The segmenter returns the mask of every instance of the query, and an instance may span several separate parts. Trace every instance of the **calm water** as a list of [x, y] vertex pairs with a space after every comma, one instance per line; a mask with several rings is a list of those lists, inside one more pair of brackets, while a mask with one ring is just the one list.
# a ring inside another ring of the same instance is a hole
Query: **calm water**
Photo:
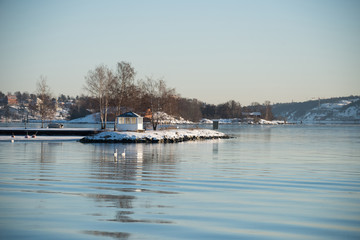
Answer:
[[[327, 125], [299, 126], [221, 126], [220, 131], [233, 134], [235, 139], [171, 144], [83, 144], [76, 142], [0, 142], [0, 239], [360, 239], [360, 126]], [[116, 147], [120, 153], [126, 147], [126, 157], [114, 161], [113, 152]]]

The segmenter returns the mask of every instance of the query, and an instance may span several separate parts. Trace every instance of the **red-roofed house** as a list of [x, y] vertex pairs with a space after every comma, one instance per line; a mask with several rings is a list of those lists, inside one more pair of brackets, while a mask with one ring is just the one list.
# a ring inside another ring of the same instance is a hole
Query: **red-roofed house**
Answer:
[[7, 95], [7, 101], [8, 105], [17, 105], [18, 101], [17, 103], [17, 99], [16, 95]]

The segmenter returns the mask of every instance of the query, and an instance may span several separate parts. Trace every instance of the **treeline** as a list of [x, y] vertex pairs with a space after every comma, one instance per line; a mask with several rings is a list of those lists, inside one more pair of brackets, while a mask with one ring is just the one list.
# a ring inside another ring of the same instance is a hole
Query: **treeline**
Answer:
[[[129, 111], [133, 111], [143, 115], [151, 109], [152, 115], [152, 122], [154, 129], [161, 120], [159, 112], [165, 112], [170, 115], [196, 122], [203, 118], [215, 119], [222, 118], [242, 118], [248, 115], [245, 113], [256, 112], [261, 113], [261, 117], [270, 120], [272, 119], [271, 106], [269, 100], [263, 104], [254, 103], [249, 106], [242, 106], [239, 102], [232, 100], [218, 105], [208, 104], [199, 100], [195, 99], [182, 98], [178, 92], [173, 88], [169, 87], [163, 79], [155, 79], [152, 77], [145, 77], [145, 79], [136, 79], [136, 72], [131, 63], [122, 61], [117, 63], [114, 70], [105, 65], [100, 65], [89, 71], [85, 77], [84, 94], [75, 98], [61, 94], [57, 99], [53, 98], [45, 77], [41, 77], [37, 84], [37, 91], [33, 94], [16, 92], [15, 94], [20, 104], [30, 99], [29, 106], [40, 114], [42, 119], [52, 119], [55, 109], [55, 102], [69, 102], [66, 106], [69, 110], [69, 119], [82, 117], [92, 112], [100, 112], [101, 127], [106, 128], [107, 121], [113, 121], [119, 114]], [[0, 99], [2, 94], [5, 98], [5, 94], [0, 93]]]
[[222, 104], [216, 105], [207, 104], [196, 99], [189, 99], [183, 98], [176, 92], [175, 88], [168, 87], [163, 79], [155, 79], [147, 76], [144, 80], [135, 80], [136, 73], [134, 68], [129, 62], [118, 62], [114, 71], [104, 65], [99, 65], [94, 69], [89, 71], [86, 77], [86, 83], [85, 88], [90, 97], [94, 100], [99, 111], [102, 124], [102, 128], [106, 128], [106, 122], [125, 111], [133, 110], [140, 113], [144, 113], [150, 108], [152, 112], [152, 116], [151, 121], [155, 130], [159, 121], [161, 121], [159, 112], [165, 112], [173, 116], [183, 117], [188, 120], [194, 121], [198, 121], [202, 118], [244, 118], [244, 112], [250, 113], [255, 111], [260, 115], [256, 115], [271, 121], [273, 117], [270, 102], [266, 101], [263, 105], [254, 102], [251, 106], [246, 107], [242, 107], [240, 103], [232, 100]]
[[[217, 105], [213, 104], [208, 104], [197, 99], [190, 99], [180, 97], [176, 99], [172, 99], [172, 103], [167, 106], [169, 106], [164, 112], [176, 117], [181, 117], [190, 121], [197, 122], [203, 118], [214, 119], [230, 119], [237, 118], [241, 119], [245, 117], [250, 113], [256, 112], [260, 112], [260, 117], [269, 120], [273, 120], [272, 109], [272, 105], [267, 105], [267, 103], [262, 104], [255, 102], [248, 106], [242, 107], [240, 103], [233, 100], [223, 103]], [[89, 112], [88, 110], [92, 109], [95, 110], [97, 105], [95, 99], [83, 95], [75, 98], [76, 100], [70, 108], [69, 119], [74, 119], [86, 116]], [[145, 114], [146, 110], [151, 109], [148, 105], [148, 108], [140, 106], [139, 108], [134, 108], [124, 107], [122, 113], [130, 110], [141, 114]], [[115, 115], [110, 113], [108, 119], [113, 121]]]

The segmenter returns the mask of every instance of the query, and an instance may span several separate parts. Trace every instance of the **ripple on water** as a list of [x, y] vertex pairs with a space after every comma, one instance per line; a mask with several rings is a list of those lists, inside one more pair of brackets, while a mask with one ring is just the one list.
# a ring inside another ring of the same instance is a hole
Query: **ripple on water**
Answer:
[[[360, 148], [359, 143], [360, 135], [359, 126], [347, 127], [310, 126], [246, 127], [226, 126], [226, 131], [231, 131], [237, 138], [227, 140], [174, 144], [84, 144], [73, 142], [50, 144], [44, 142], [11, 144], [6, 142], [0, 142], [0, 226], [1, 238], [8, 239], [48, 239], [50, 235], [56, 239], [177, 239], [360, 239]], [[126, 157], [114, 161], [113, 154], [115, 148], [121, 153], [124, 148], [128, 149]]]

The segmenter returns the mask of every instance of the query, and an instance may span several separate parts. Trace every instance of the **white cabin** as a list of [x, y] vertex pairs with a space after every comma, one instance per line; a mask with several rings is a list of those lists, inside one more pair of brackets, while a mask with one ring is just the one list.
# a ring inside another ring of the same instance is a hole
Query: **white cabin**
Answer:
[[127, 112], [125, 113], [120, 115], [116, 117], [117, 130], [120, 131], [133, 131], [144, 130], [143, 125], [143, 117], [133, 112]]

